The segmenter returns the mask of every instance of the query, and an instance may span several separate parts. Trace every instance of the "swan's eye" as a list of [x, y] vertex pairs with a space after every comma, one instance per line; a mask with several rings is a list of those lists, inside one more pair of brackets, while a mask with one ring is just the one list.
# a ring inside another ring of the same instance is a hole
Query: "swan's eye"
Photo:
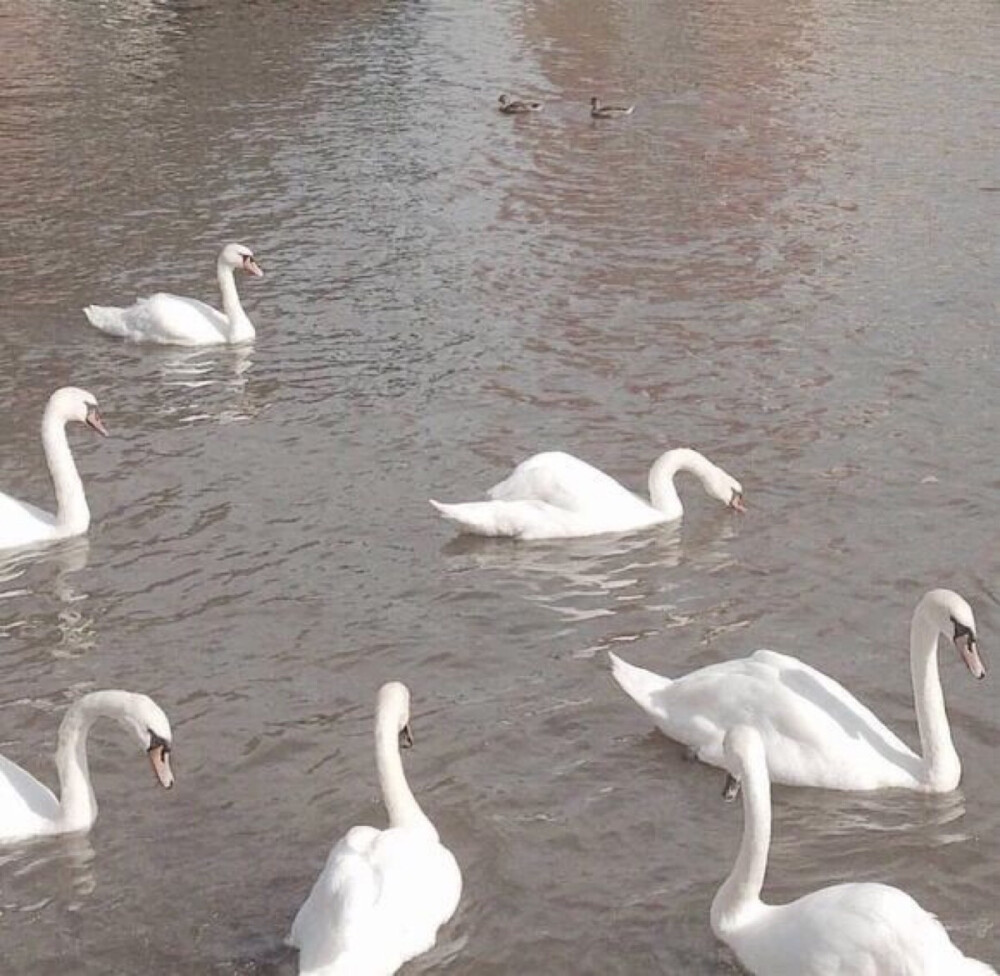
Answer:
[[953, 616], [951, 620], [954, 626], [954, 638], [956, 641], [963, 637], [967, 637], [971, 640], [975, 641], [975, 636], [971, 628], [958, 622]]
[[164, 754], [169, 754], [171, 750], [171, 745], [169, 741], [161, 737], [151, 730], [147, 730], [150, 738], [149, 745], [146, 751], [152, 751], [160, 747]]

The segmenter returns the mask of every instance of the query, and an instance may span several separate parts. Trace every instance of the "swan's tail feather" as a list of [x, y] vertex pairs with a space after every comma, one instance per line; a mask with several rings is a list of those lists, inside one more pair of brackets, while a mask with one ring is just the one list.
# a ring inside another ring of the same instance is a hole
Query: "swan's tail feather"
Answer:
[[125, 337], [127, 333], [127, 321], [123, 308], [89, 305], [82, 310], [92, 325], [103, 332], [120, 337]]
[[653, 708], [653, 696], [669, 687], [673, 683], [672, 679], [661, 676], [623, 661], [613, 653], [608, 653], [612, 669], [612, 675], [621, 688], [638, 704], [647, 711]]
[[480, 502], [449, 504], [440, 503], [432, 499], [430, 503], [443, 517], [458, 525], [462, 531], [483, 536], [514, 536], [518, 534], [513, 525], [501, 518], [496, 502]]

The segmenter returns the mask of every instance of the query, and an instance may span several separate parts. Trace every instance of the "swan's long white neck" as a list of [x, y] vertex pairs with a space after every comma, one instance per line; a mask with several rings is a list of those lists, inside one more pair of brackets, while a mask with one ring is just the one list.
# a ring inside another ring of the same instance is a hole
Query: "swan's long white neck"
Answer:
[[223, 310], [229, 325], [228, 342], [234, 342], [246, 341], [255, 337], [255, 329], [243, 309], [236, 286], [233, 268], [223, 261], [221, 257], [217, 263], [217, 278], [221, 294]]
[[93, 692], [76, 702], [67, 710], [59, 729], [56, 763], [60, 782], [60, 829], [67, 831], [86, 830], [95, 822], [98, 810], [90, 779], [87, 754], [87, 740], [90, 729], [96, 719], [102, 717], [119, 718], [123, 708], [120, 691]]
[[679, 448], [663, 453], [652, 466], [649, 477], [649, 489], [652, 506], [662, 512], [670, 520], [678, 518], [683, 514], [683, 507], [674, 483], [674, 476], [681, 471], [687, 471], [696, 475], [707, 487], [709, 475], [715, 470], [715, 465], [698, 452], [688, 448]]
[[400, 754], [398, 716], [394, 710], [383, 709], [378, 716], [376, 724], [376, 757], [381, 791], [391, 827], [425, 827], [437, 836], [433, 825], [420, 808], [407, 783]]
[[42, 441], [54, 487], [57, 501], [56, 528], [59, 535], [75, 535], [85, 533], [89, 526], [90, 513], [81, 480], [68, 443], [65, 427], [67, 418], [51, 406], [45, 410], [42, 423]]
[[910, 644], [911, 671], [920, 741], [924, 778], [928, 785], [940, 790], [954, 789], [961, 778], [961, 763], [953, 744], [946, 712], [938, 665], [938, 629], [921, 604], [915, 613], [911, 623]]
[[738, 929], [748, 921], [748, 914], [757, 913], [763, 906], [760, 897], [766, 870], [771, 834], [771, 815], [770, 782], [766, 768], [757, 768], [755, 763], [749, 761], [743, 771], [741, 786], [744, 816], [744, 831], [735, 865], [713, 900], [710, 916], [712, 928], [718, 934]]

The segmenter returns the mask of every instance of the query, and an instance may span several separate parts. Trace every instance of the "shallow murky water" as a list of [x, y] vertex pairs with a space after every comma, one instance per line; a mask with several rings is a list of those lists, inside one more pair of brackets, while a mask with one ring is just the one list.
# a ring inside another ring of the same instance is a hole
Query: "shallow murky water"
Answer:
[[[17, 496], [51, 504], [36, 428], [48, 392], [69, 381], [97, 393], [113, 438], [71, 434], [96, 521], [87, 540], [0, 568], [0, 751], [54, 782], [49, 756], [64, 706], [87, 688], [123, 687], [153, 694], [175, 724], [177, 789], [163, 795], [115, 727], [95, 729], [90, 757], [102, 813], [93, 834], [0, 852], [0, 950], [5, 974], [294, 974], [283, 939], [333, 840], [355, 822], [381, 823], [370, 737], [375, 690], [389, 677], [410, 683], [415, 709], [410, 781], [464, 868], [466, 895], [436, 950], [406, 972], [627, 974], [736, 972], [708, 928], [708, 907], [734, 856], [742, 816], [719, 799], [723, 779], [653, 733], [607, 675], [606, 650], [671, 675], [761, 646], [796, 652], [848, 684], [911, 743], [917, 742], [905, 656], [909, 617], [923, 589], [951, 585], [972, 601], [987, 657], [999, 647], [997, 414], [1000, 10], [995, 4], [623, 3], [286, 3], [0, 2], [0, 292], [2, 296], [0, 486]], [[961, 791], [939, 798], [779, 790], [767, 895], [777, 901], [841, 879], [879, 879], [904, 887], [942, 918], [964, 951], [999, 965], [1000, 793], [996, 675], [977, 685], [946, 655], [942, 673], [965, 774]], [[640, 488], [655, 456], [681, 443], [698, 447], [745, 482], [751, 512], [735, 519], [688, 485], [680, 528], [554, 545], [457, 539], [425, 502], [473, 498], [530, 452], [566, 448]], [[252, 245], [267, 275], [241, 288], [259, 337], [252, 350], [197, 352], [126, 347], [89, 329], [79, 309], [163, 288], [215, 301], [214, 252], [230, 238]], [[623, 124], [592, 123], [585, 108], [592, 93], [639, 103]], [[506, 119], [494, 110], [500, 90], [546, 99], [538, 117]]]

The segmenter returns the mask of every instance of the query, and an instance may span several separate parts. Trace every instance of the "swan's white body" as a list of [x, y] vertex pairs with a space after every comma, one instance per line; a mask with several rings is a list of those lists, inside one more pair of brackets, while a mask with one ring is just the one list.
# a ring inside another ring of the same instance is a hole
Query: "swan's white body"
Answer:
[[222, 313], [199, 300], [166, 293], [157, 293], [147, 298], [141, 298], [132, 306], [125, 308], [90, 305], [83, 310], [92, 325], [104, 332], [130, 341], [192, 346], [245, 343], [255, 338], [255, 329], [242, 307], [234, 279], [234, 270], [238, 268], [249, 274], [260, 277], [263, 273], [249, 249], [240, 244], [229, 244], [222, 249], [217, 262], [217, 277], [222, 299]]
[[87, 759], [87, 739], [91, 725], [100, 717], [115, 719], [132, 734], [147, 753], [160, 782], [166, 788], [172, 787], [173, 779], [169, 764], [171, 733], [169, 722], [160, 708], [148, 696], [121, 691], [101, 691], [87, 694], [69, 707], [60, 726], [56, 762], [60, 784], [60, 797], [22, 768], [0, 755], [0, 844], [54, 834], [88, 831], [96, 819], [98, 810], [91, 783]]
[[77, 388], [64, 387], [51, 395], [42, 420], [42, 443], [57, 498], [57, 511], [54, 515], [0, 492], [0, 550], [40, 544], [85, 533], [90, 525], [90, 513], [82, 483], [70, 450], [65, 429], [66, 424], [71, 421], [86, 423], [100, 433], [106, 434], [93, 395]]
[[434, 946], [438, 928], [452, 916], [460, 899], [462, 881], [459, 867], [451, 852], [440, 843], [436, 829], [417, 804], [407, 784], [399, 751], [399, 735], [408, 733], [409, 694], [404, 685], [390, 682], [380, 690], [376, 728], [376, 748], [379, 776], [390, 825], [385, 831], [365, 826], [352, 828], [333, 848], [314, 887], [295, 918], [288, 941], [300, 950], [300, 973], [315, 976], [389, 976], [407, 961]]
[[708, 494], [742, 511], [742, 486], [734, 479], [695, 450], [683, 448], [666, 452], [654, 463], [649, 476], [650, 502], [645, 501], [605, 473], [578, 458], [560, 451], [536, 454], [518, 465], [509, 477], [489, 490], [489, 501], [445, 505], [432, 500], [432, 506], [466, 532], [486, 536], [510, 537], [528, 540], [589, 536], [604, 533], [632, 531], [679, 519], [684, 511], [674, 484], [674, 474], [685, 470], [698, 476]]
[[977, 678], [986, 675], [975, 643], [975, 624], [971, 609], [959, 595], [947, 590], [932, 590], [923, 597], [912, 616], [910, 647], [911, 667], [922, 754], [917, 755], [838, 682], [793, 657], [762, 649], [745, 658], [711, 665], [674, 680], [637, 668], [610, 654], [614, 678], [666, 735], [687, 745], [703, 762], [723, 766], [723, 736], [736, 725], [750, 725], [762, 735], [771, 780], [785, 784], [857, 791], [896, 787], [928, 792], [953, 791], [961, 777], [961, 765], [951, 739], [937, 665], [938, 634], [953, 635], [969, 669]]
[[850, 883], [824, 888], [785, 905], [768, 905], [760, 899], [768, 858], [771, 827], [770, 786], [764, 745], [756, 729], [737, 725], [724, 739], [725, 763], [731, 775], [741, 782], [745, 821], [742, 841], [734, 868], [717, 893], [711, 907], [711, 927], [716, 936], [732, 948], [743, 965], [756, 976], [985, 976], [996, 973], [989, 965], [966, 957], [954, 946], [942, 924], [902, 890], [879, 883]]

